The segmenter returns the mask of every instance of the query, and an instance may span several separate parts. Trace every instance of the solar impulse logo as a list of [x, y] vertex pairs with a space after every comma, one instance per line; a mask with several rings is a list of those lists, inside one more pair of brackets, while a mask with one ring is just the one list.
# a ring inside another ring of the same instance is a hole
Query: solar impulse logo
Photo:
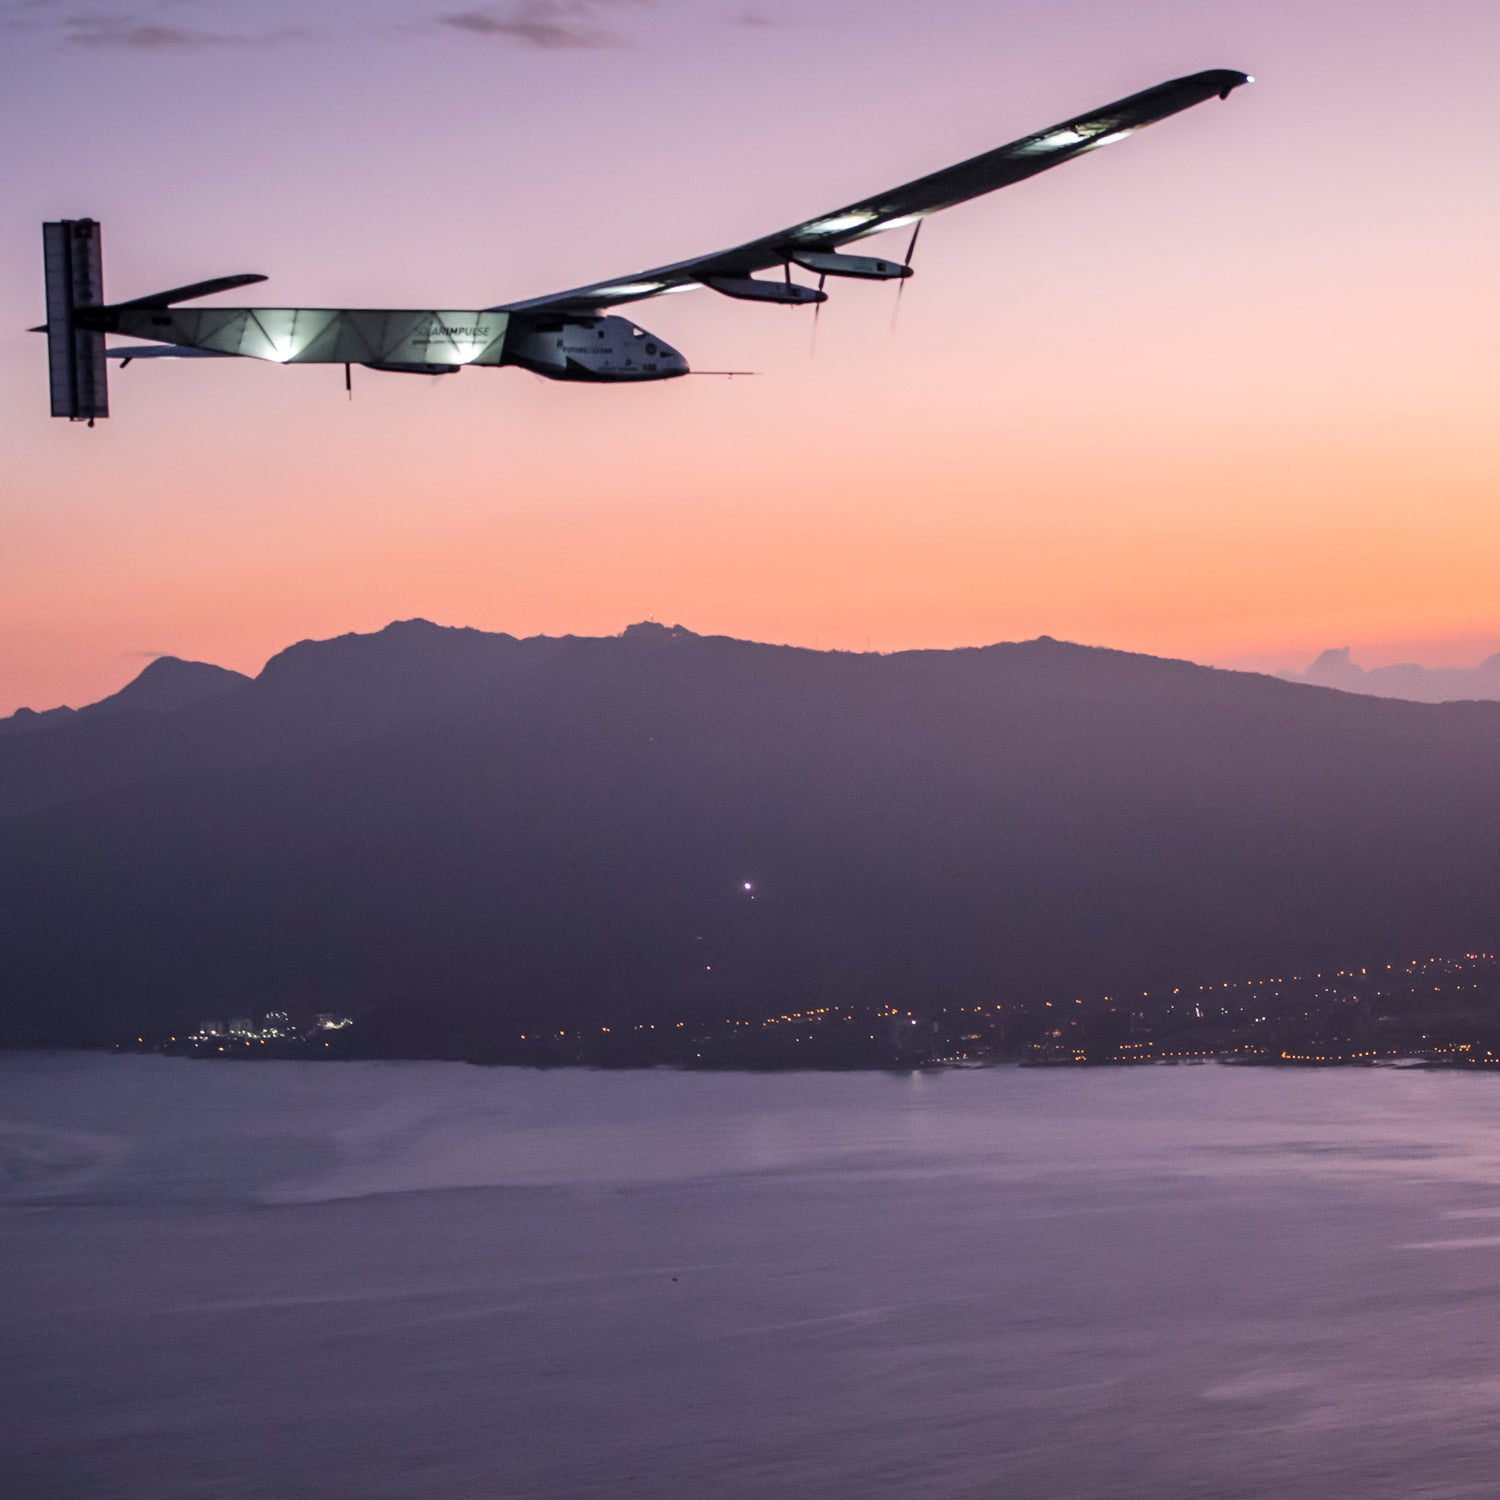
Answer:
[[469, 326], [450, 326], [439, 323], [432, 326], [430, 333], [435, 336], [439, 334], [450, 337], [471, 339], [490, 336], [490, 327], [477, 325]]
[[447, 341], [486, 342], [494, 336], [492, 325], [450, 325], [437, 321], [424, 327], [418, 326], [412, 335], [411, 343], [418, 346]]

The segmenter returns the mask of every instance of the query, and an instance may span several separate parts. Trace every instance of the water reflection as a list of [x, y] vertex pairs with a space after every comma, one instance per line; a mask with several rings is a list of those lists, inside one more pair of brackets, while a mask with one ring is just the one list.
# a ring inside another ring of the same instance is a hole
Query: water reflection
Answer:
[[1499, 1453], [1500, 1363], [1490, 1336], [1500, 1305], [1500, 1150], [1492, 1124], [1500, 1081], [1405, 1072], [1297, 1074], [1213, 1067], [1073, 1075], [1000, 1070], [929, 1077], [522, 1073], [433, 1065], [226, 1065], [145, 1058], [0, 1058], [0, 1340], [0, 1462], [27, 1496], [727, 1496], [1312, 1497], [1488, 1495]]

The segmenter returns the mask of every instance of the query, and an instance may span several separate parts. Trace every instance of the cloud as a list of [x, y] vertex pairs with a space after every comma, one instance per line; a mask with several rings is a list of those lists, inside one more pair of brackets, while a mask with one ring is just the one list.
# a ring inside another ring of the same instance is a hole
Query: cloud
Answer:
[[177, 52], [221, 48], [248, 48], [273, 46], [289, 41], [304, 39], [309, 34], [302, 28], [286, 28], [260, 33], [217, 32], [199, 28], [155, 23], [128, 16], [80, 15], [61, 20], [66, 45], [88, 48], [157, 52]]
[[756, 29], [769, 28], [780, 24], [762, 12], [751, 9], [744, 9], [724, 18], [726, 23], [733, 26]]
[[55, 29], [57, 22], [54, 12], [60, 0], [10, 0], [7, 4], [0, 5], [0, 28], [7, 32], [40, 32]]
[[1353, 662], [1349, 647], [1325, 650], [1304, 673], [1285, 671], [1276, 674], [1283, 679], [1373, 696], [1428, 702], [1500, 699], [1500, 652], [1473, 668], [1429, 668], [1415, 663], [1403, 663], [1368, 670]]
[[[476, 35], [497, 38], [540, 50], [594, 49], [627, 46], [627, 38], [597, 22], [597, 12], [606, 6], [617, 6], [625, 0], [514, 0], [509, 6], [466, 10], [438, 16], [435, 24]], [[646, 0], [629, 0], [640, 5]]]

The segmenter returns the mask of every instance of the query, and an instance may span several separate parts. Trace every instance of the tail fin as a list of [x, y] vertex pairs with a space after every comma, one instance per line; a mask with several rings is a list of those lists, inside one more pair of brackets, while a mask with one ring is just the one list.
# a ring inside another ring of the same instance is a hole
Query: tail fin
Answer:
[[87, 218], [44, 223], [44, 253], [48, 344], [52, 416], [89, 421], [108, 416], [107, 370], [104, 333], [77, 326], [75, 313], [84, 308], [97, 308], [103, 304], [100, 224]]

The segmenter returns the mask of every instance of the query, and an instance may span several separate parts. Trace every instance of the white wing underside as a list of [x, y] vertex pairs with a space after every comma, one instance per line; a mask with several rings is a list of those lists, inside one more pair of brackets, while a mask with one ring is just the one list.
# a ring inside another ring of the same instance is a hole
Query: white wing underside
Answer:
[[883, 193], [734, 248], [557, 293], [500, 305], [488, 311], [520, 314], [587, 313], [705, 285], [715, 278], [736, 279], [786, 265], [799, 253], [826, 253], [853, 241], [912, 223], [942, 209], [1026, 179], [1176, 113], [1216, 97], [1225, 98], [1234, 89], [1252, 80], [1241, 72], [1214, 70], [1168, 82]]

